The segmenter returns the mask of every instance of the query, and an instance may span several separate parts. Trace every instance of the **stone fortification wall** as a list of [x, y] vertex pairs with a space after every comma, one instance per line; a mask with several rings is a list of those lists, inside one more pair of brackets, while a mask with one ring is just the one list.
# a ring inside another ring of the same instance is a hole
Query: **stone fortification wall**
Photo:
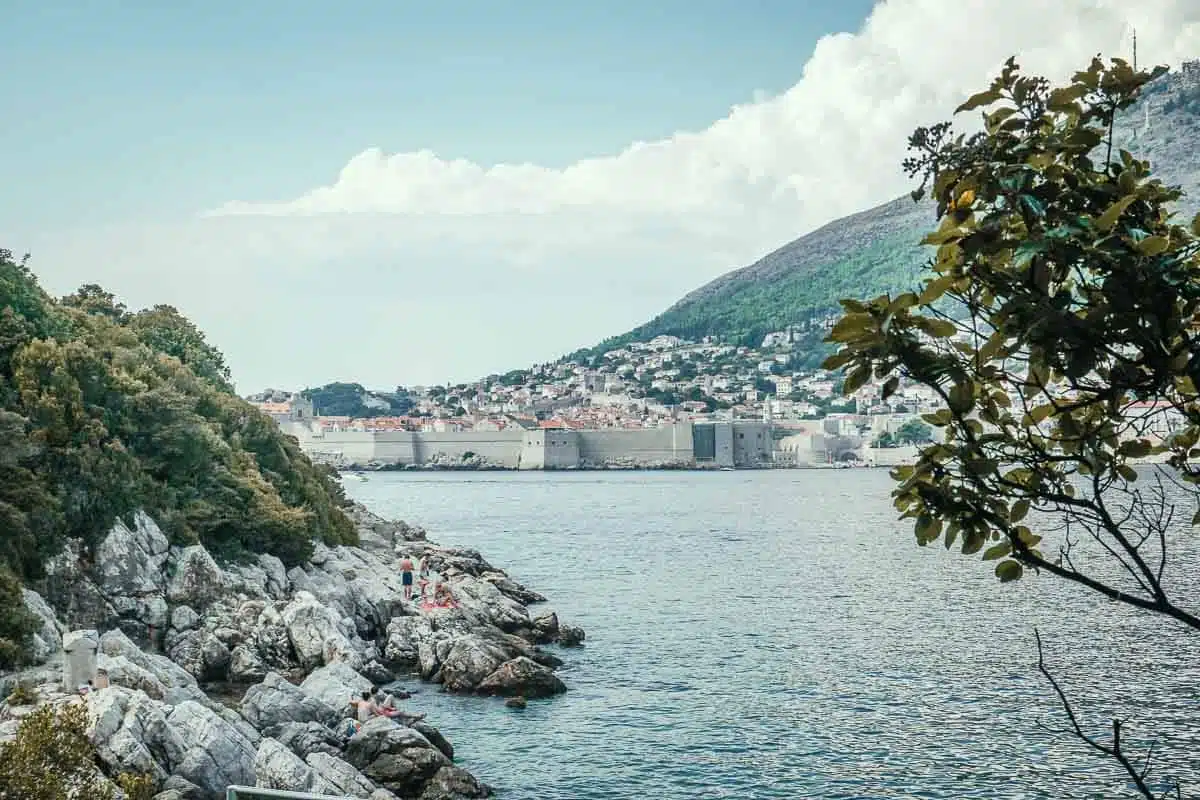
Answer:
[[[565, 469], [597, 467], [638, 467], [693, 466], [697, 464], [693, 423], [680, 422], [647, 429], [563, 430], [514, 430], [434, 433], [401, 431], [377, 432], [345, 431], [314, 432], [305, 426], [294, 425], [289, 432], [297, 436], [303, 449], [315, 458], [338, 464], [452, 465], [473, 460], [486, 465], [514, 469]], [[772, 462], [773, 441], [770, 428], [761, 422], [717, 422], [713, 433], [715, 454], [705, 461], [722, 466], [760, 466]]]
[[579, 446], [579, 434], [571, 430], [539, 430], [525, 432], [518, 469], [525, 470], [558, 469], [574, 469], [580, 465]]
[[579, 460], [583, 467], [645, 465], [649, 466], [672, 465], [695, 465], [694, 446], [691, 423], [684, 422], [648, 429], [624, 430], [586, 430], [577, 432], [579, 439]]
[[[486, 464], [508, 468], [518, 468], [526, 431], [509, 429], [501, 431], [483, 431], [432, 433], [421, 432], [407, 434], [413, 437], [413, 453], [407, 460], [389, 459], [385, 463], [425, 464], [446, 460], [453, 462], [473, 454], [482, 459]], [[395, 434], [386, 433], [379, 436], [390, 436]]]

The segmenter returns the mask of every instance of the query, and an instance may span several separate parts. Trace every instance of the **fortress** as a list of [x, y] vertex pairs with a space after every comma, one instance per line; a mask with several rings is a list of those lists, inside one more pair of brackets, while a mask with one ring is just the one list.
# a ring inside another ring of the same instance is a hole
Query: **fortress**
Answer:
[[341, 466], [412, 466], [478, 463], [507, 469], [538, 470], [605, 468], [641, 468], [755, 467], [771, 465], [774, 446], [771, 426], [764, 422], [746, 421], [666, 423], [654, 428], [630, 429], [575, 430], [554, 428], [448, 432], [327, 430], [304, 415], [304, 408], [295, 408], [285, 416], [273, 414], [283, 431], [296, 437], [302, 449], [314, 460]]

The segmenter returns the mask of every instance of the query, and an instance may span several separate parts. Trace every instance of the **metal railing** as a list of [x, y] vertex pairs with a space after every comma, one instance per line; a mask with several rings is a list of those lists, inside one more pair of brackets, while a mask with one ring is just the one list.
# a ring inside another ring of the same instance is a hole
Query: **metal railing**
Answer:
[[349, 800], [343, 796], [334, 796], [291, 791], [241, 786], [231, 786], [227, 788], [226, 800]]

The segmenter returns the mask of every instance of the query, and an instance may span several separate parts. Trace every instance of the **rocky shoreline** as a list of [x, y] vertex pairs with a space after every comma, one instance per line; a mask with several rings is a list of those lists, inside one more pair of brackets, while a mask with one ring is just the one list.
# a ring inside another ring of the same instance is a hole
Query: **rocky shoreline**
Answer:
[[[374, 799], [450, 800], [490, 796], [491, 788], [453, 763], [454, 748], [429, 721], [405, 710], [395, 719], [375, 718], [354, 733], [350, 701], [364, 690], [410, 676], [438, 685], [442, 691], [512, 697], [514, 705], [566, 691], [555, 671], [563, 662], [544, 646], [576, 646], [585, 639], [582, 629], [562, 624], [553, 612], [531, 615], [529, 608], [546, 600], [493, 566], [474, 550], [442, 547], [427, 541], [423, 529], [383, 519], [358, 504], [347, 510], [359, 530], [360, 546], [317, 547], [307, 563], [287, 569], [275, 556], [261, 555], [242, 563], [221, 565], [202, 546], [172, 547], [152, 519], [139, 513], [131, 526], [118, 522], [89, 557], [78, 542], [48, 565], [46, 579], [24, 592], [25, 604], [41, 621], [30, 654], [37, 667], [0, 677], [0, 697], [8, 697], [19, 684], [37, 703], [0, 704], [0, 742], [14, 737], [21, 720], [41, 704], [85, 703], [101, 772], [110, 778], [125, 771], [152, 776], [160, 800], [205, 800], [222, 797], [231, 784]], [[428, 608], [404, 598], [398, 562], [403, 555], [426, 559], [452, 590], [455, 606]], [[63, 687], [62, 647], [65, 640], [95, 639], [97, 667], [106, 671], [111, 685], [82, 696]]]

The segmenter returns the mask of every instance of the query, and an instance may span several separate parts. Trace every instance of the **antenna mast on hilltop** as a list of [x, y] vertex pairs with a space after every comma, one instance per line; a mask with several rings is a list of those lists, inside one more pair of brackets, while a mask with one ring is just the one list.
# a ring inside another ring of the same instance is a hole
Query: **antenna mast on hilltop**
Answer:
[[1132, 28], [1132, 32], [1133, 68], [1136, 73], [1137, 70], [1137, 41], [1136, 28]]

